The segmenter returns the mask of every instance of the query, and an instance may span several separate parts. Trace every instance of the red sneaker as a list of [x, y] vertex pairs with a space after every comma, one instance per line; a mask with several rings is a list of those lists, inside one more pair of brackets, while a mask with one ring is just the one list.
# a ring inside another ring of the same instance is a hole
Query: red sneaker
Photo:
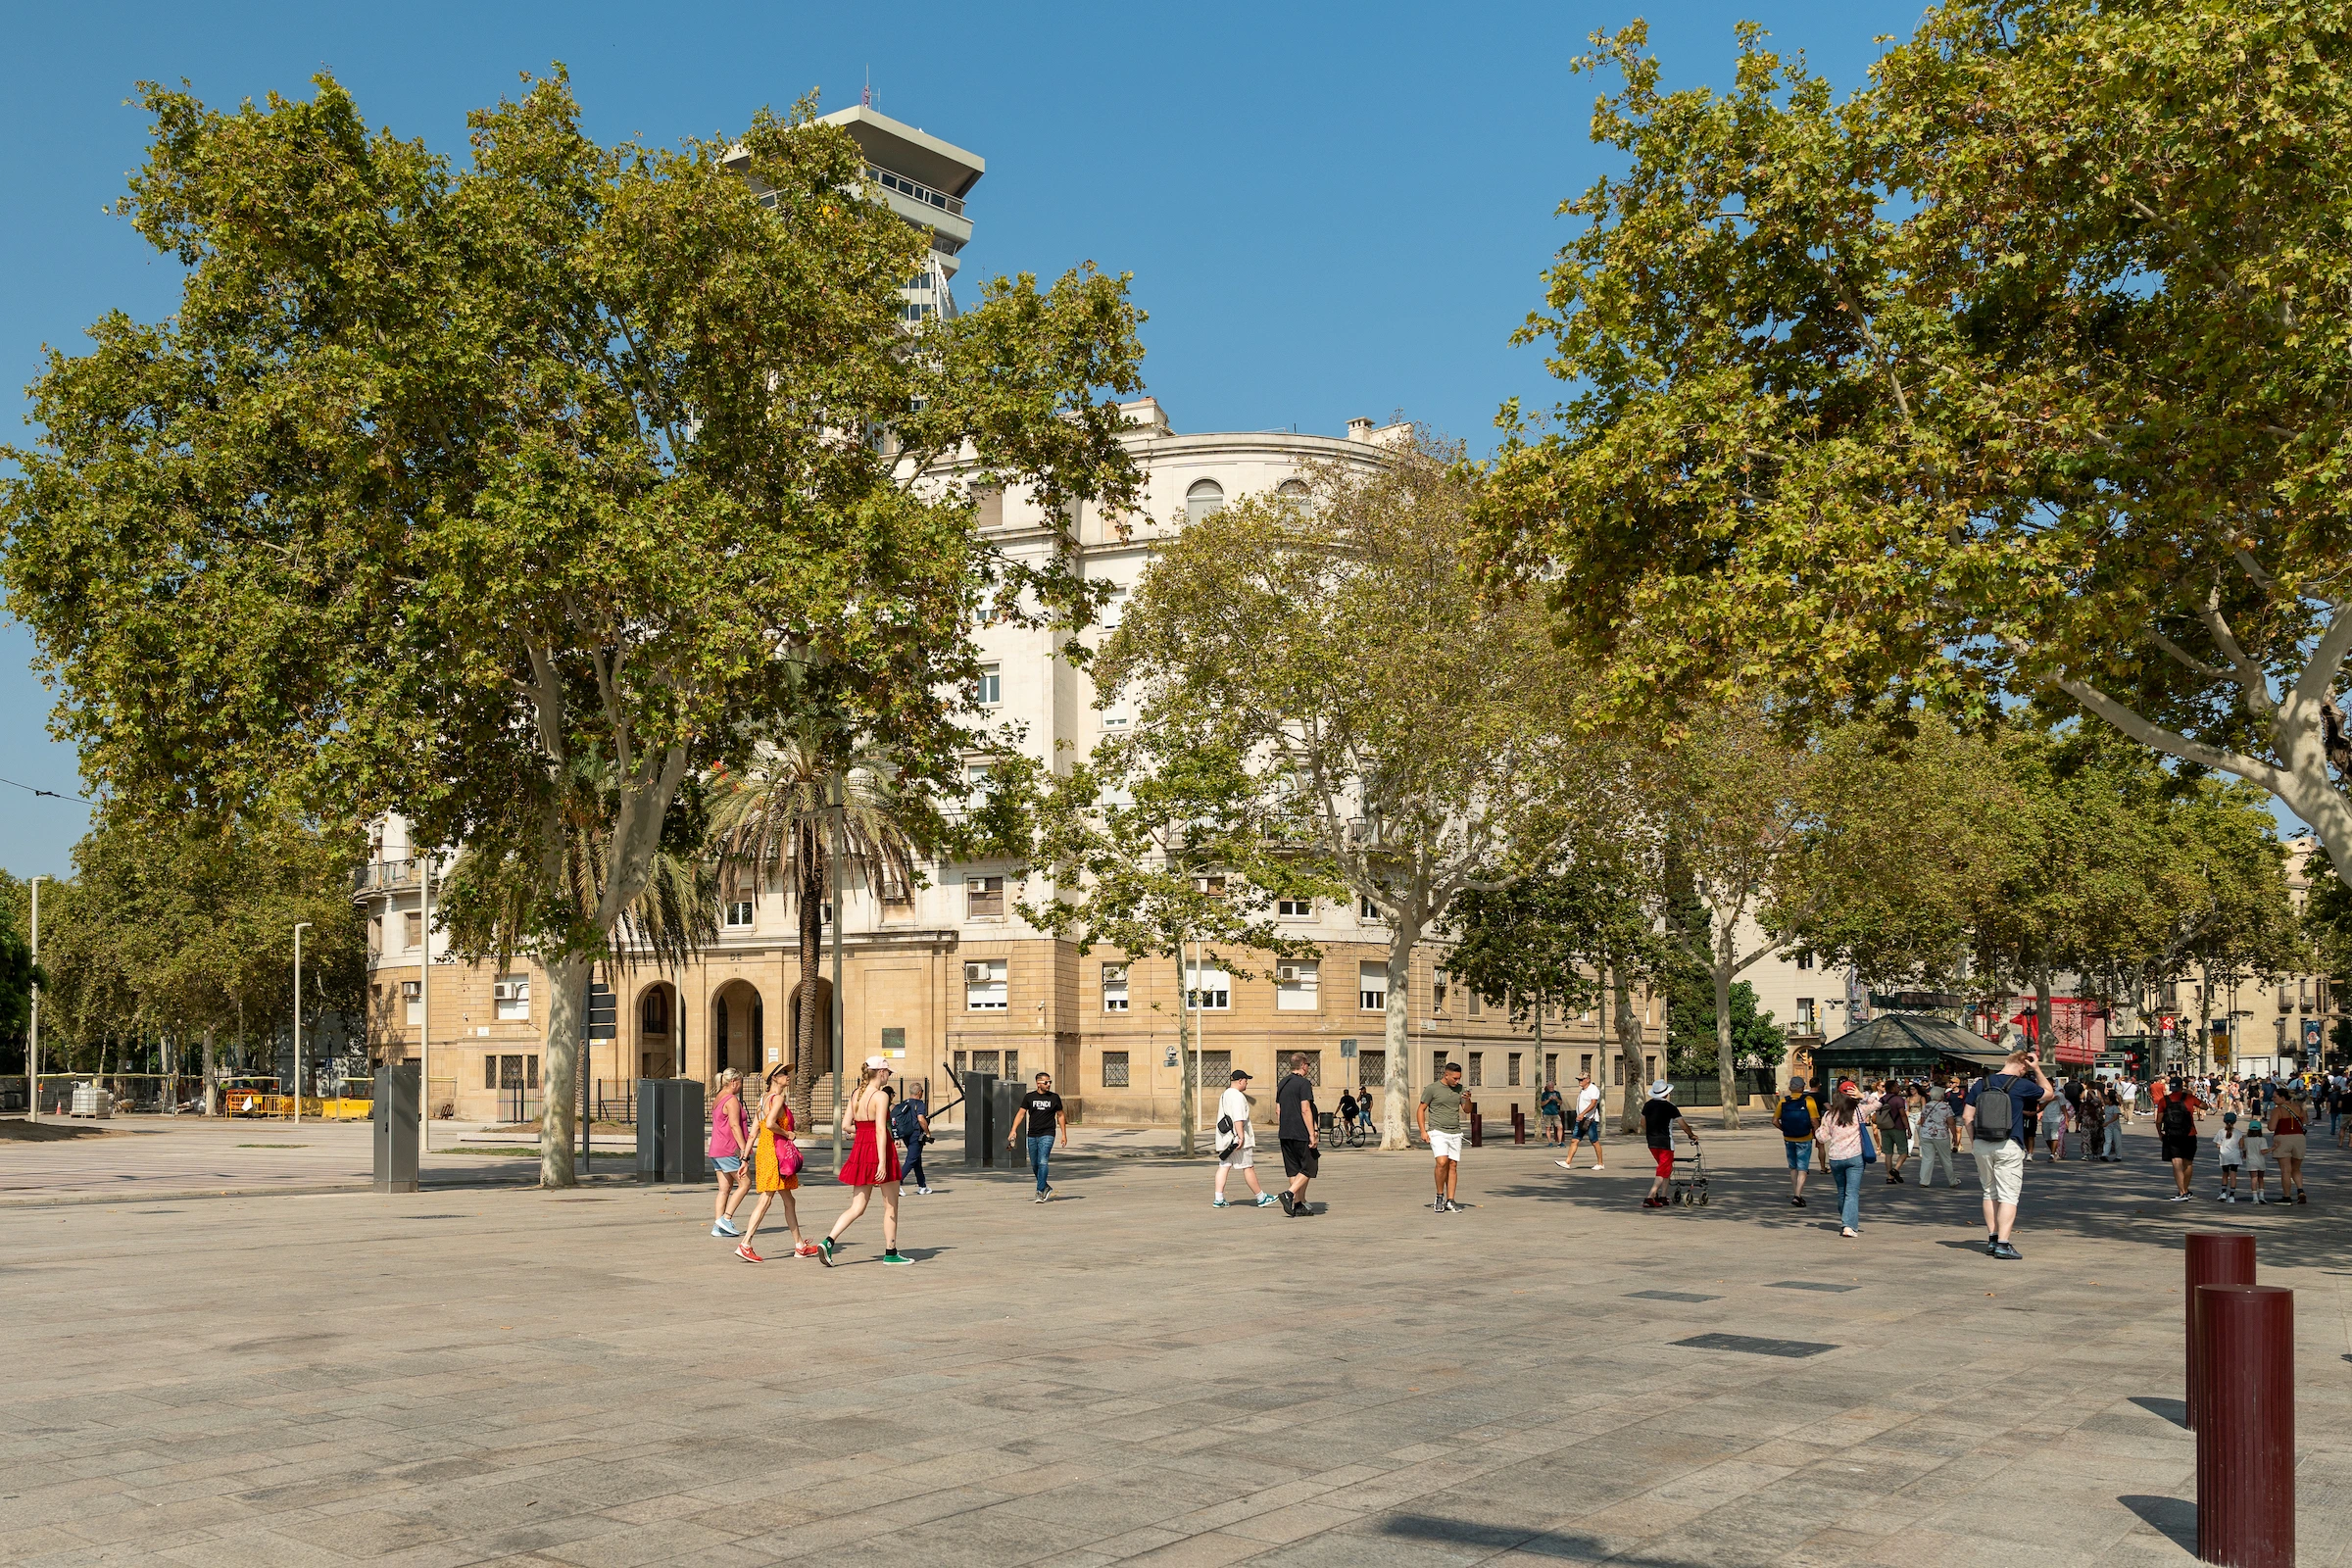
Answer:
[[741, 1244], [734, 1250], [736, 1255], [746, 1261], [758, 1263], [765, 1260], [753, 1249], [748, 1241]]
[[819, 1247], [813, 1243], [797, 1244], [794, 1250], [794, 1256], [799, 1257], [818, 1256], [820, 1252]]

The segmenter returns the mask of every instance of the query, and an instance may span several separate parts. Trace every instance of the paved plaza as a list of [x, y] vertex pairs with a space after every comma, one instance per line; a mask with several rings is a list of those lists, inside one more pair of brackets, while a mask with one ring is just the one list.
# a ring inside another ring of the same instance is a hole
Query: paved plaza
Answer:
[[[1870, 1185], [1861, 1241], [1840, 1242], [1829, 1201], [1791, 1210], [1771, 1130], [1708, 1137], [1714, 1200], [1704, 1210], [1640, 1211], [1639, 1150], [1624, 1146], [1605, 1174], [1562, 1173], [1537, 1146], [1470, 1151], [1458, 1216], [1429, 1210], [1426, 1154], [1332, 1153], [1309, 1220], [1208, 1204], [1208, 1168], [1144, 1151], [1064, 1160], [1054, 1204], [1031, 1203], [1025, 1173], [939, 1167], [935, 1196], [906, 1199], [908, 1270], [880, 1267], [878, 1212], [853, 1230], [839, 1269], [788, 1257], [746, 1266], [708, 1234], [709, 1193], [605, 1182], [563, 1196], [467, 1180], [395, 1199], [347, 1190], [93, 1201], [73, 1157], [136, 1166], [135, 1140], [0, 1145], [0, 1178], [44, 1160], [43, 1195], [0, 1179], [0, 1285], [10, 1395], [0, 1440], [0, 1559], [13, 1563], [453, 1563], [1396, 1564], [1516, 1563], [2047, 1565], [2190, 1562], [2194, 1446], [2180, 1418], [2180, 1231], [2225, 1222], [2259, 1232], [2265, 1281], [2297, 1289], [2301, 1561], [2352, 1563], [2351, 1160], [2315, 1151], [2314, 1205], [2291, 1212], [2173, 1203], [2143, 1126], [2124, 1166], [2033, 1167], [2017, 1264], [1983, 1257], [1975, 1193]], [[296, 1141], [237, 1128], [204, 1163], [212, 1179], [240, 1175], [235, 1144]], [[812, 1234], [841, 1210], [841, 1189], [816, 1174], [804, 1197]], [[335, 1186], [318, 1167], [283, 1185]]]

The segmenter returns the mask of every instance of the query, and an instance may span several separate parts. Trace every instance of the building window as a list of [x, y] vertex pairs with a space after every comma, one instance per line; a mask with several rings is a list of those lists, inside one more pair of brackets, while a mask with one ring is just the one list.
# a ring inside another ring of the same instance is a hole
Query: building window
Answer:
[[420, 1025], [423, 1019], [422, 981], [403, 981], [400, 986], [405, 1011], [405, 1022], [410, 1026]]
[[1815, 956], [1811, 951], [1801, 951], [1796, 956], [1796, 967], [1800, 970], [1810, 970], [1814, 968]]
[[1657, 1059], [1655, 1055], [1645, 1055], [1644, 1060], [1644, 1077], [1646, 1081], [1654, 1083], [1657, 1079]]
[[1292, 960], [1277, 963], [1277, 1010], [1319, 1011], [1319, 962]]
[[1624, 1057], [1620, 1054], [1612, 1054], [1610, 1058], [1611, 1070], [1611, 1087], [1623, 1088], [1624, 1084]]
[[1816, 1032], [1815, 999], [1799, 997], [1795, 1002], [1795, 1031], [1801, 1034], [1811, 1034]]
[[1372, 1012], [1385, 1011], [1387, 1005], [1388, 986], [1388, 973], [1386, 962], [1366, 961], [1359, 964], [1359, 1009]]
[[1483, 998], [1474, 988], [1466, 992], [1466, 1009], [1469, 1017], [1476, 1018], [1483, 1016]]
[[510, 975], [497, 978], [493, 984], [493, 999], [496, 1018], [502, 1021], [528, 1021], [530, 1017], [530, 983], [527, 975]]
[[999, 1053], [994, 1051], [973, 1051], [971, 1054], [971, 1070], [980, 1073], [995, 1075], [999, 1073]]
[[650, 1036], [666, 1036], [668, 1032], [668, 993], [665, 989], [656, 988], [648, 992], [642, 1000], [640, 1012], [641, 1032]]
[[1216, 480], [1204, 478], [1197, 481], [1188, 488], [1186, 499], [1187, 523], [1198, 522], [1222, 509], [1224, 501], [1224, 492]]
[[1198, 874], [1192, 879], [1194, 891], [1209, 897], [1224, 898], [1228, 893], [1227, 878], [1224, 873]]
[[1446, 1004], [1451, 985], [1450, 975], [1441, 967], [1433, 971], [1432, 1001], [1432, 1013], [1443, 1015], [1446, 1009]]
[[423, 918], [421, 912], [410, 912], [403, 915], [404, 951], [416, 952], [423, 944]]
[[484, 1071], [484, 1088], [489, 1089], [536, 1089], [539, 1085], [539, 1056], [534, 1054], [487, 1054], [483, 1057]]
[[1468, 1054], [1467, 1084], [1471, 1087], [1483, 1087], [1483, 1053], [1473, 1052]]
[[1308, 487], [1303, 481], [1294, 478], [1282, 481], [1277, 488], [1277, 495], [1283, 500], [1301, 506], [1307, 505], [1310, 493]]
[[1320, 1087], [1321, 1083], [1321, 1051], [1302, 1051], [1294, 1053], [1283, 1053], [1278, 1054], [1278, 1078], [1289, 1075], [1293, 1070], [1290, 1059], [1293, 1054], [1303, 1056], [1305, 1064], [1303, 1070], [1309, 1082]]
[[1020, 1064], [1018, 1051], [1008, 1051], [1004, 1054], [1004, 1077], [1010, 1082], [1018, 1082]]
[[738, 929], [751, 926], [753, 922], [754, 902], [748, 899], [729, 900], [725, 905], [723, 922], [726, 927]]
[[[1104, 963], [1101, 970], [1104, 1011], [1121, 1013], [1129, 1011], [1128, 964], [1123, 963]], [[1122, 1057], [1122, 1074], [1124, 1070], [1124, 1057]]]
[[1507, 1068], [1506, 1087], [1518, 1087], [1522, 1085], [1521, 1053], [1509, 1053], [1507, 1058]]
[[1231, 1004], [1231, 978], [1221, 967], [1193, 962], [1186, 965], [1187, 983], [1187, 1005], [1200, 1010], [1227, 1010]]
[[965, 960], [963, 967], [967, 998], [967, 1010], [1004, 1010], [1008, 1007], [1007, 985], [1007, 960], [1001, 959]]
[[1549, 1087], [1556, 1087], [1558, 1083], [1558, 1055], [1554, 1054], [1544, 1054], [1544, 1086]]
[[973, 700], [978, 706], [989, 707], [998, 706], [1001, 702], [1001, 665], [991, 663], [981, 666], [973, 687]]
[[1129, 1053], [1123, 1052], [1106, 1052], [1102, 1055], [1102, 1085], [1106, 1088], [1125, 1088], [1130, 1086]]
[[967, 918], [1001, 918], [1005, 914], [1004, 879], [1001, 876], [966, 877]]
[[1580, 1076], [1590, 1078], [1592, 1069], [1593, 1058], [1591, 1054], [1582, 1054], [1580, 1057]]
[[1374, 924], [1385, 923], [1385, 917], [1372, 899], [1367, 896], [1359, 896], [1358, 919], [1361, 923]]
[[1277, 900], [1277, 908], [1278, 916], [1284, 918], [1311, 918], [1313, 914], [1313, 901], [1309, 899], [1290, 899], [1286, 898]]
[[1370, 1089], [1384, 1086], [1386, 1077], [1386, 1050], [1364, 1050], [1358, 1054], [1358, 1087]]

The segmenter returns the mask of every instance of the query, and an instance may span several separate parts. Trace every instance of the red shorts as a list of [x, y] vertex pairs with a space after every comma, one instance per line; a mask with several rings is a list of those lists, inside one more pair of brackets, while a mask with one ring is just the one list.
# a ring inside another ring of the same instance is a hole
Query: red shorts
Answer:
[[1655, 1160], [1656, 1174], [1659, 1179], [1671, 1179], [1675, 1157], [1674, 1152], [1670, 1149], [1651, 1151]]

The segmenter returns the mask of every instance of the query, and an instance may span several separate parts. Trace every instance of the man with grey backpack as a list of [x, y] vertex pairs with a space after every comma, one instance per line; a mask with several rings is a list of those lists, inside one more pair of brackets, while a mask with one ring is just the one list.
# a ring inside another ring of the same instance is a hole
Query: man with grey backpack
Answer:
[[2018, 1260], [2023, 1256], [2011, 1242], [2026, 1162], [2026, 1138], [2034, 1103], [2052, 1098], [2053, 1089], [2037, 1062], [2037, 1053], [2013, 1029], [2002, 1072], [1980, 1079], [1967, 1094], [1962, 1120], [1970, 1130], [1972, 1153], [1979, 1169], [1987, 1238], [1986, 1254], [2000, 1260]]

